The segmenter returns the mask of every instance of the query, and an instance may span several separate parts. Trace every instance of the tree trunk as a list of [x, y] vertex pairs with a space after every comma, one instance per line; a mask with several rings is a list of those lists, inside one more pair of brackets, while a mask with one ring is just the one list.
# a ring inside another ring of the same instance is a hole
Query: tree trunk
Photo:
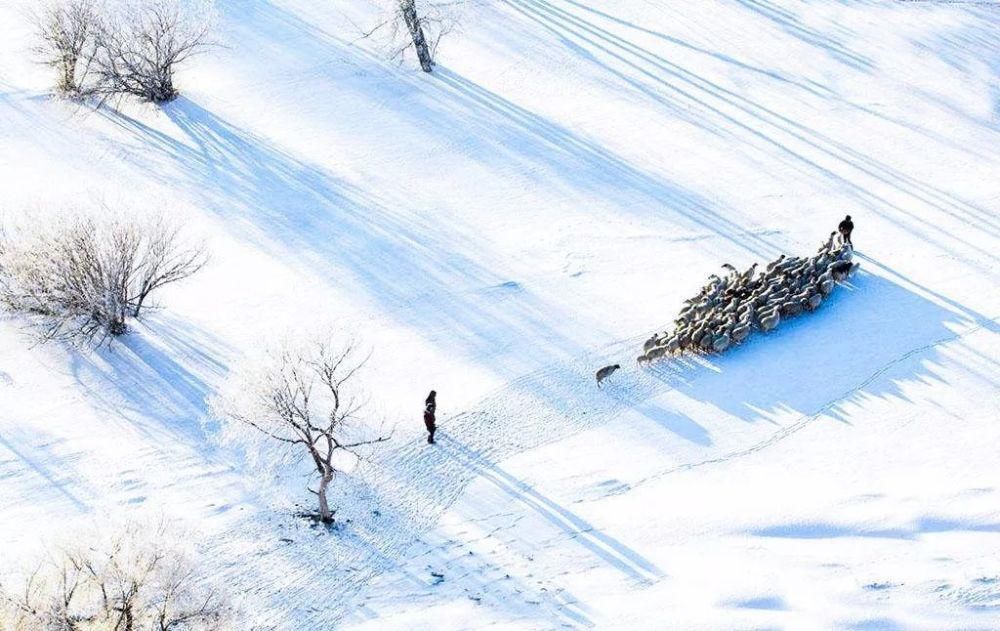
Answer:
[[140, 313], [144, 301], [148, 293], [145, 288], [139, 291], [135, 306], [132, 312], [132, 317], [138, 320]]
[[320, 518], [323, 523], [329, 524], [334, 522], [332, 511], [330, 511], [327, 496], [327, 490], [333, 478], [332, 470], [327, 469], [323, 472], [317, 493], [319, 498]]
[[59, 90], [64, 94], [72, 95], [76, 92], [75, 77], [75, 69], [76, 59], [70, 56], [64, 56], [60, 63], [61, 76]]
[[128, 332], [128, 327], [126, 321], [125, 313], [120, 313], [113, 318], [108, 324], [107, 332], [114, 336], [120, 336]]
[[411, 36], [416, 53], [422, 69], [425, 72], [431, 72], [433, 68], [433, 62], [429, 47], [426, 41], [421, 22], [416, 12], [415, 0], [400, 0], [400, 8], [405, 22]]

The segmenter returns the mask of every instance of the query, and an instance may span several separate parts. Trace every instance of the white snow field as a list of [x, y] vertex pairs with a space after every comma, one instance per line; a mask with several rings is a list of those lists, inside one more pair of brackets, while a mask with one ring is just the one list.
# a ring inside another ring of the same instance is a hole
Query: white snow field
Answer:
[[[6, 217], [107, 204], [166, 211], [208, 242], [212, 261], [202, 273], [162, 293], [158, 309], [126, 337], [97, 350], [34, 344], [15, 317], [0, 319], [0, 573], [23, 563], [51, 541], [108, 519], [166, 514], [196, 535], [214, 574], [232, 590], [248, 617], [244, 628], [291, 630], [524, 628], [727, 629], [1000, 629], [1000, 2], [732, 0], [472, 0], [458, 6], [461, 25], [441, 42], [434, 74], [387, 59], [375, 38], [360, 37], [381, 15], [364, 0], [219, 0], [215, 47], [180, 70], [181, 98], [161, 107], [134, 103], [93, 111], [50, 97], [50, 71], [31, 60], [30, 0], [0, 1], [0, 210]], [[274, 339], [331, 324], [352, 330], [374, 352], [365, 374], [374, 413], [398, 428], [389, 445], [336, 483], [337, 527], [328, 533], [292, 515], [310, 501], [305, 474], [265, 484], [233, 450], [218, 445], [206, 402], [233, 369]], [[683, 302], [721, 267], [811, 253], [847, 213], [853, 215], [860, 271], [823, 306], [720, 356], [669, 359], [642, 370], [634, 362], [647, 335], [669, 325]], [[429, 389], [438, 390], [439, 443], [427, 446], [419, 413]], [[593, 371], [611, 362], [623, 368], [598, 390]]]

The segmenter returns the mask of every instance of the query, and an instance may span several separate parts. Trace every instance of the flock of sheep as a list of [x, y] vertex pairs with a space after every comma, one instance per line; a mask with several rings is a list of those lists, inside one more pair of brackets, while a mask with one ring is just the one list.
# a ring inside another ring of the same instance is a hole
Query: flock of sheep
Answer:
[[721, 353], [731, 346], [745, 341], [755, 329], [766, 332], [777, 327], [783, 318], [793, 317], [804, 311], [814, 311], [833, 290], [836, 283], [850, 276], [860, 264], [852, 262], [853, 248], [834, 232], [814, 256], [803, 258], [781, 256], [767, 266], [763, 272], [757, 273], [757, 263], [742, 273], [729, 264], [722, 265], [728, 271], [722, 276], [713, 274], [697, 296], [687, 300], [674, 324], [674, 330], [656, 334], [644, 343], [644, 353], [637, 359], [641, 363], [647, 363], [669, 355], [684, 352]]

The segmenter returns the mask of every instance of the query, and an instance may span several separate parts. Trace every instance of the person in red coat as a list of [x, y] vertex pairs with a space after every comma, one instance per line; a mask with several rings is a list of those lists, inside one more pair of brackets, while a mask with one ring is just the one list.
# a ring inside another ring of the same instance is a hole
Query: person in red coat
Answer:
[[434, 436], [436, 429], [436, 421], [435, 417], [436, 405], [436, 391], [432, 390], [425, 401], [424, 421], [428, 434], [427, 442], [430, 444], [435, 444]]

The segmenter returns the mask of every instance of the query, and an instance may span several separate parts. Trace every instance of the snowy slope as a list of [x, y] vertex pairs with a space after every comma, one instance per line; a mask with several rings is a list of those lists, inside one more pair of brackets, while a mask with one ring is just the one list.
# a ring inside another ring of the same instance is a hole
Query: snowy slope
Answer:
[[[430, 77], [385, 60], [358, 29], [379, 17], [365, 1], [219, 1], [219, 47], [185, 69], [180, 100], [161, 108], [127, 103], [120, 111], [87, 112], [46, 97], [47, 72], [25, 58], [31, 41], [22, 2], [0, 3], [0, 213], [15, 215], [69, 202], [167, 207], [209, 243], [213, 262], [201, 275], [164, 293], [162, 309], [123, 342], [95, 352], [29, 344], [12, 319], [0, 322], [0, 557], [20, 558], [66, 529], [111, 515], [165, 513], [198, 530], [220, 576], [239, 593], [260, 626], [286, 629], [507, 627], [772, 628], [1000, 628], [1000, 470], [997, 466], [1000, 177], [1000, 7], [993, 3], [685, 2], [513, 0], [463, 5], [461, 27], [442, 42], [439, 68]], [[310, 501], [297, 479], [289, 500], [251, 475], [235, 455], [212, 444], [206, 402], [230, 370], [275, 336], [332, 324], [354, 330], [374, 351], [366, 380], [381, 415], [400, 424], [391, 446], [338, 487], [341, 529], [328, 536], [289, 517], [289, 503]], [[642, 372], [632, 362], [648, 332], [667, 325], [680, 305], [718, 267], [811, 252], [847, 212], [854, 216], [862, 272], [821, 309], [720, 358], [669, 361]], [[444, 439], [434, 449], [421, 442], [418, 412], [428, 389], [438, 389]], [[613, 361], [625, 366], [602, 391], [593, 387], [593, 370]]]

